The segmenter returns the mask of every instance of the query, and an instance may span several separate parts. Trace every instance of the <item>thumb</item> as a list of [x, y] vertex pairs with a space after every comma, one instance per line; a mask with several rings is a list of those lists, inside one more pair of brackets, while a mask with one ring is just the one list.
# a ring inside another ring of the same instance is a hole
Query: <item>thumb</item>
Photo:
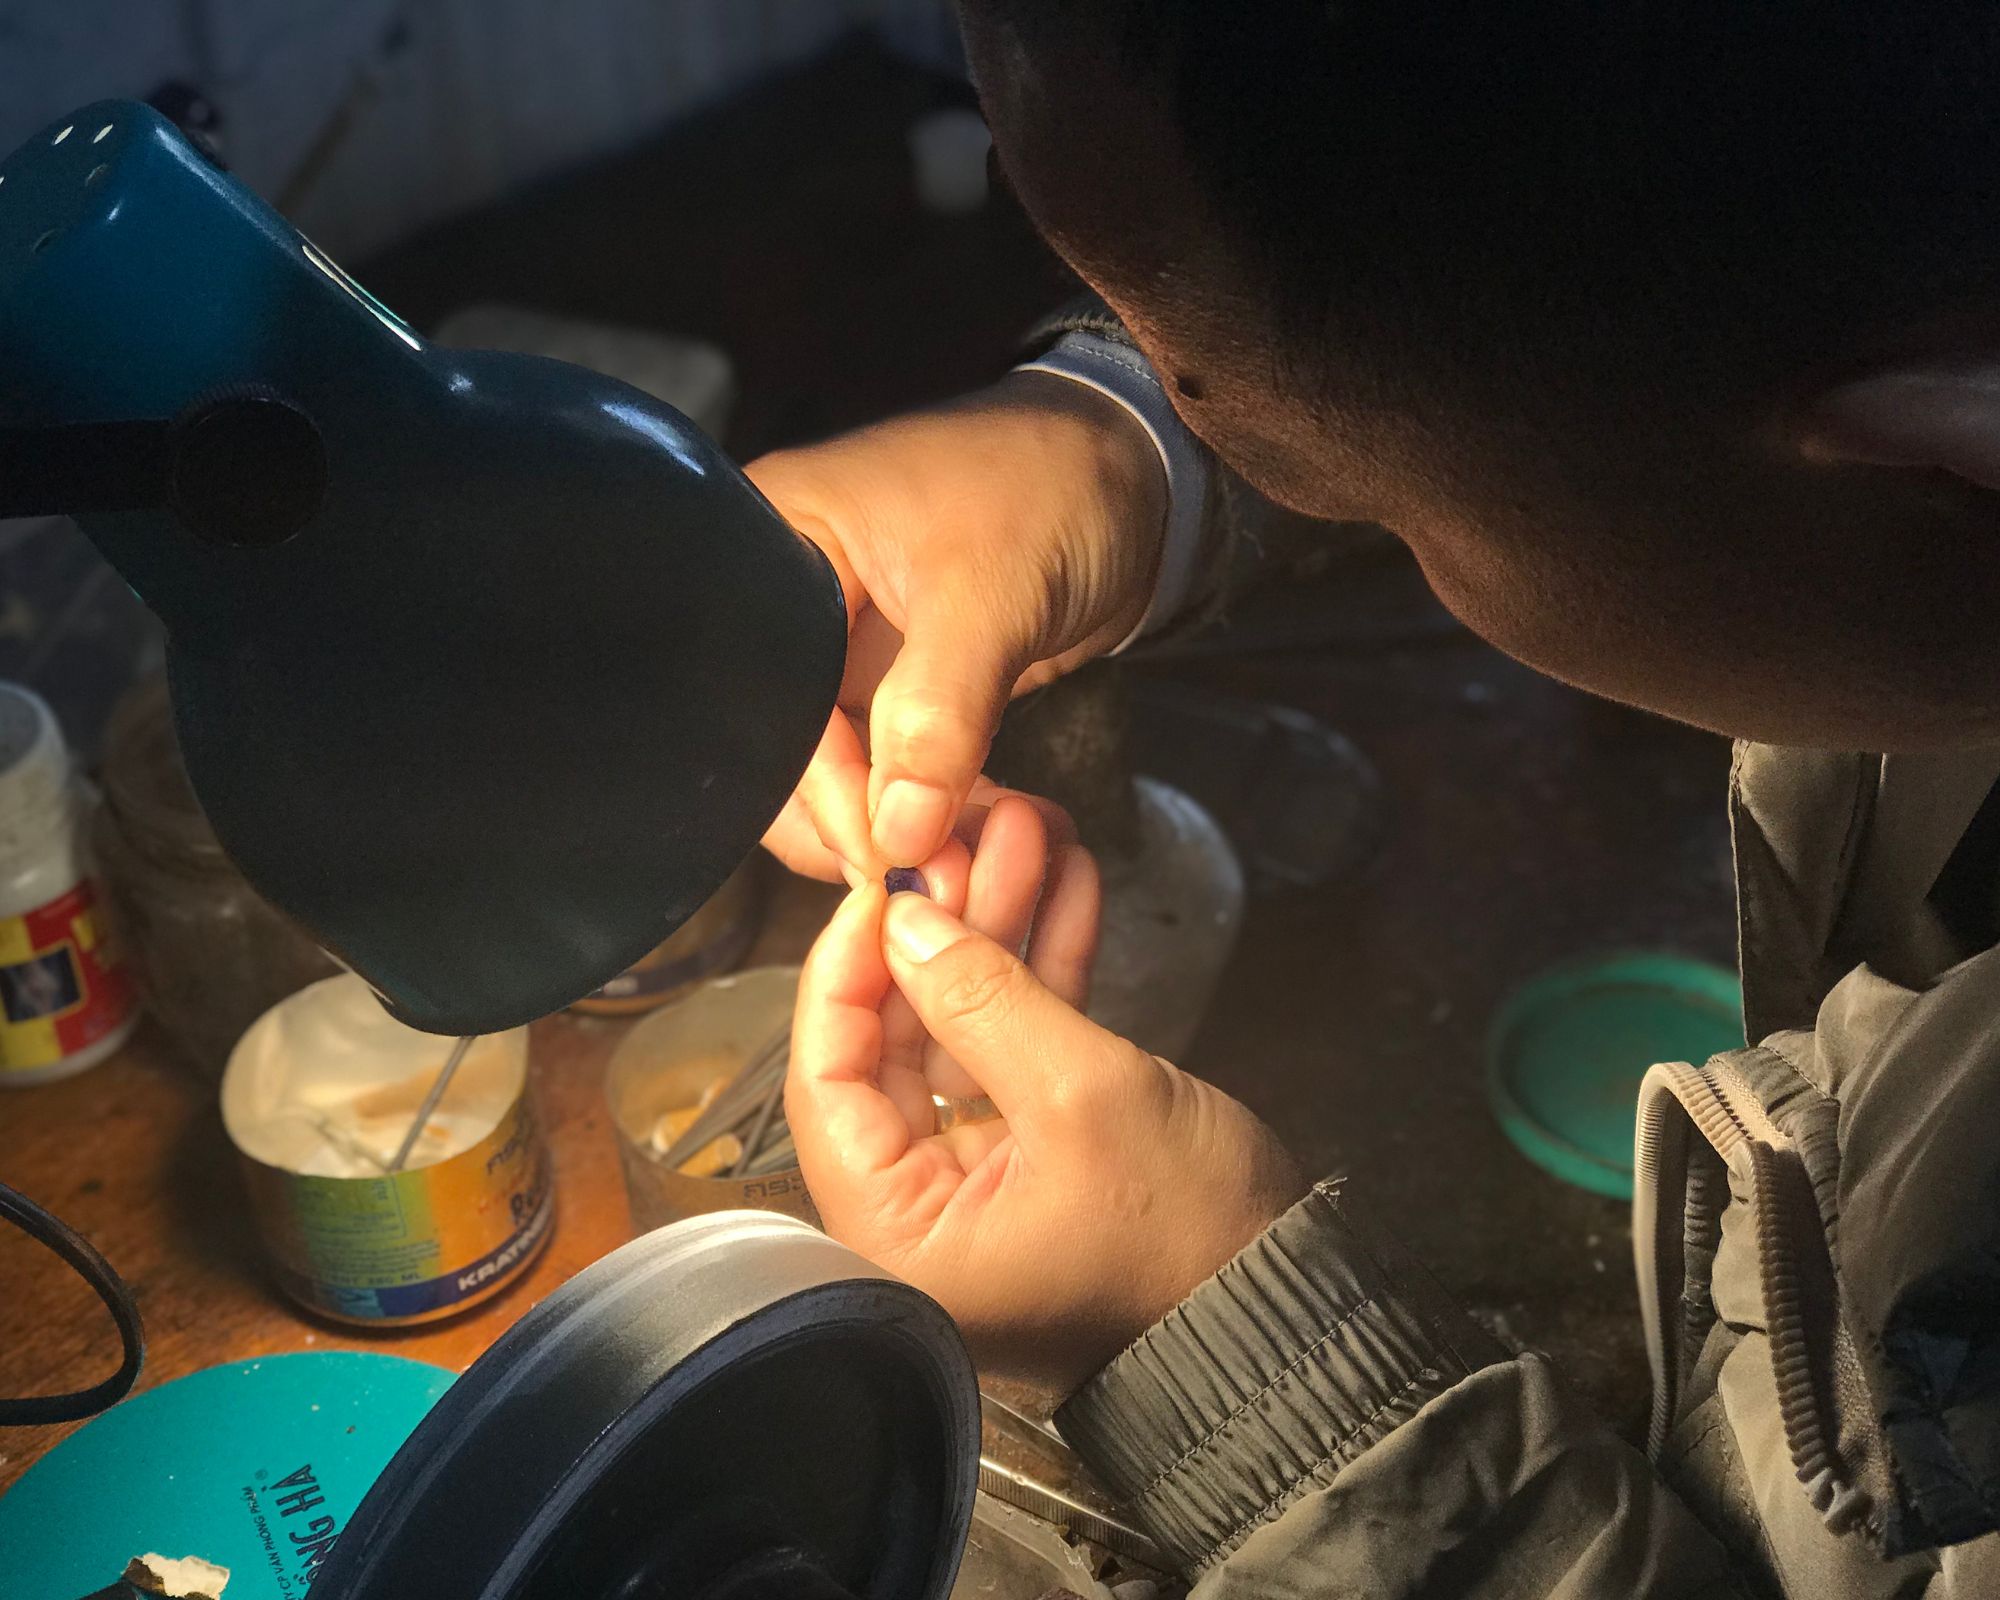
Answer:
[[932, 585], [932, 599], [911, 606], [900, 650], [873, 694], [870, 713], [871, 827], [874, 848], [891, 866], [916, 866], [942, 846], [986, 757], [995, 731], [1032, 645], [1024, 629], [996, 618], [995, 609], [968, 596], [963, 576]]
[[912, 894], [892, 896], [883, 923], [890, 973], [935, 1041], [968, 1071], [1019, 1135], [1034, 1138], [1038, 1126], [1049, 1132], [1080, 1117], [1092, 1121], [1138, 1055], [1134, 1047], [1094, 1023], [1044, 986], [1018, 958], [991, 940], [973, 932], [936, 903]]

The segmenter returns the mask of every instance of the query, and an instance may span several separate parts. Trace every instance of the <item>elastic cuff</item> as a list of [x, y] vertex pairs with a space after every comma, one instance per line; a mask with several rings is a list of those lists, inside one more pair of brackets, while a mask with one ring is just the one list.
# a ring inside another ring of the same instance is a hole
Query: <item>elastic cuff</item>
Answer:
[[1186, 606], [1194, 583], [1209, 485], [1209, 456], [1176, 415], [1155, 373], [1138, 352], [1126, 344], [1090, 331], [1074, 330], [1064, 334], [1040, 356], [1015, 369], [1046, 372], [1083, 384], [1119, 403], [1142, 425], [1158, 451], [1167, 481], [1167, 509], [1153, 596], [1138, 623], [1110, 654], [1119, 654], [1147, 634], [1174, 620]]
[[1024, 359], [1033, 359], [1066, 334], [1079, 331], [1095, 334], [1135, 351], [1136, 347], [1128, 331], [1104, 301], [1093, 292], [1079, 294], [1052, 313], [1039, 320], [1030, 330], [1020, 347]]
[[1320, 1185], [1066, 1403], [1056, 1417], [1061, 1431], [1150, 1535], [1192, 1576], [1220, 1559], [1304, 1492], [1331, 1484], [1347, 1463], [1456, 1382], [1507, 1354], [1456, 1307], [1419, 1264], [1357, 1217], [1335, 1179]]

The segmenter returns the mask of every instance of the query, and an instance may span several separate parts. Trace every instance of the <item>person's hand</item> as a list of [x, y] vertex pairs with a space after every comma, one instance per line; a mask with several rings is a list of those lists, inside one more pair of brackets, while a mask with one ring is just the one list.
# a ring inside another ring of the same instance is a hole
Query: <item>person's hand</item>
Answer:
[[[809, 1188], [829, 1233], [933, 1296], [954, 1316], [980, 1366], [1069, 1394], [1242, 1248], [1306, 1190], [1297, 1168], [1269, 1130], [1231, 1098], [1089, 1022], [1080, 1011], [1098, 916], [1096, 873], [1080, 850], [1058, 851], [1029, 926], [1043, 843], [1034, 810], [1010, 799], [995, 805], [971, 867], [966, 922], [927, 899], [866, 883], [846, 899], [808, 958], [799, 994], [785, 1107]], [[1003, 1119], [937, 1132], [932, 1096], [944, 1057], [988, 1094]], [[912, 1035], [895, 1024], [892, 1001], [900, 993], [923, 1032]]]
[[1145, 431], [1122, 407], [1081, 384], [1030, 371], [933, 410], [897, 418], [817, 446], [766, 455], [745, 471], [789, 522], [828, 553], [843, 586], [850, 622], [849, 654], [838, 708], [797, 791], [764, 838], [768, 848], [794, 870], [829, 880], [877, 877], [886, 865], [917, 866], [944, 844], [964, 804], [993, 798], [978, 776], [1007, 700], [1113, 648], [1143, 616], [1155, 576], [1165, 515], [1165, 474]]

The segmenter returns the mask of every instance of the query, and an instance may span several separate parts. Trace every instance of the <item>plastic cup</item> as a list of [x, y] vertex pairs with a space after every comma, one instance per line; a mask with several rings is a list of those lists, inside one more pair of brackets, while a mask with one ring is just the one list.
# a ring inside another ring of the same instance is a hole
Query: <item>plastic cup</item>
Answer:
[[908, 134], [915, 186], [920, 202], [931, 212], [949, 215], [967, 214], [979, 210], [988, 194], [987, 155], [992, 140], [986, 125], [977, 112], [960, 107], [928, 113], [911, 125]]

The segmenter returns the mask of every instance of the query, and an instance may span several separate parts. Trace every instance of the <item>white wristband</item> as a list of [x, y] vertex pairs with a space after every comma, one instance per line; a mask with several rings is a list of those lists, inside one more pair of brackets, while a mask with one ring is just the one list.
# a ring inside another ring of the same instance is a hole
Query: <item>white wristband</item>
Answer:
[[1167, 507], [1158, 568], [1151, 599], [1139, 622], [1111, 653], [1121, 653], [1150, 632], [1174, 620], [1185, 607], [1194, 581], [1209, 480], [1209, 454], [1176, 415], [1156, 374], [1137, 351], [1096, 334], [1074, 330], [1066, 334], [1037, 359], [1015, 369], [1050, 373], [1085, 385], [1121, 404], [1144, 428], [1158, 451], [1167, 478]]

